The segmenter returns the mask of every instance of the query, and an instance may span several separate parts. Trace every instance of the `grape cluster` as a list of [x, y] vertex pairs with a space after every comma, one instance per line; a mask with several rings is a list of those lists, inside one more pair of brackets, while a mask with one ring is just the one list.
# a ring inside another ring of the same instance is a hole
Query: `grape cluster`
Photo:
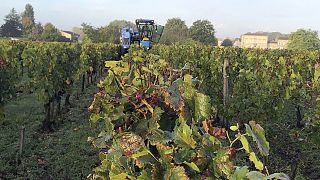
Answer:
[[5, 63], [6, 64], [4, 60], [0, 58], [0, 68], [5, 67]]

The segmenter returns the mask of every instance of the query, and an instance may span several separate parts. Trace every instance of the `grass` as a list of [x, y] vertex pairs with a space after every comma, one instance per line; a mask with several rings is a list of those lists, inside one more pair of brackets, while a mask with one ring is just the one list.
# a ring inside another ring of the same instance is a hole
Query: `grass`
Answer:
[[[71, 100], [72, 106], [69, 111], [64, 113], [57, 121], [54, 132], [48, 133], [42, 132], [41, 128], [41, 124], [44, 117], [44, 113], [42, 104], [36, 100], [35, 94], [24, 94], [19, 96], [10, 102], [5, 106], [6, 117], [4, 121], [0, 122], [0, 179], [85, 179], [92, 169], [99, 163], [97, 150], [92, 147], [87, 141], [88, 136], [93, 136], [98, 133], [90, 127], [89, 120], [89, 114], [86, 109], [90, 104], [96, 89], [94, 86], [88, 88], [84, 94], [80, 95], [78, 101], [73, 95]], [[23, 125], [25, 128], [25, 144], [20, 162], [17, 161], [18, 153], [19, 131]]]

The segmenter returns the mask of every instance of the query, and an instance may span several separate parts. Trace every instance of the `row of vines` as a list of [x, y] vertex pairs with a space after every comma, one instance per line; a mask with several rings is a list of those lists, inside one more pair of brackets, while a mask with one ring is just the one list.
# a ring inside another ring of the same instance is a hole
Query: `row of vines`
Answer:
[[[318, 81], [319, 71], [318, 67], [319, 53], [304, 51], [297, 52], [289, 51], [279, 51], [227, 48], [222, 49], [194, 44], [190, 45], [181, 45], [177, 44], [172, 46], [159, 45], [147, 52], [138, 47], [132, 47], [120, 62], [107, 62], [106, 66], [110, 68], [110, 72], [104, 81], [99, 84], [100, 91], [96, 94], [93, 102], [89, 109], [93, 113], [90, 120], [101, 132], [98, 136], [89, 138], [95, 147], [100, 148], [101, 166], [97, 167], [91, 177], [95, 179], [203, 179], [211, 178], [226, 179], [290, 179], [287, 175], [281, 173], [269, 174], [273, 171], [286, 171], [294, 180], [298, 175], [298, 167], [307, 164], [301, 158], [304, 154], [299, 150], [299, 146], [308, 145], [316, 148], [316, 140], [313, 136], [319, 120], [317, 111]], [[265, 132], [272, 141], [272, 145], [276, 150], [288, 148], [289, 152], [285, 152], [279, 160], [268, 155], [276, 155], [269, 150], [270, 144], [265, 137]], [[316, 172], [309, 177], [318, 177], [317, 162], [313, 159], [312, 164], [304, 167]], [[256, 121], [266, 126], [266, 133]], [[282, 141], [287, 142], [290, 146], [283, 146]], [[291, 147], [295, 142], [297, 146]]]
[[1, 107], [4, 105], [5, 101], [13, 97], [20, 92], [35, 92], [39, 100], [43, 103], [46, 115], [43, 122], [43, 126], [44, 130], [50, 130], [55, 117], [59, 116], [61, 109], [61, 102], [63, 97], [65, 98], [64, 102], [66, 107], [70, 105], [70, 96], [73, 91], [84, 91], [85, 85], [93, 83], [93, 78], [97, 77], [103, 73], [103, 64], [106, 59], [114, 59], [118, 57], [117, 53], [118, 49], [117, 45], [107, 44], [92, 44], [60, 43], [34, 42], [12, 41], [0, 41], [0, 47], [0, 110], [1, 118], [3, 118], [4, 113]]
[[[155, 47], [152, 53], [160, 56], [160, 58], [166, 59], [173, 67], [178, 68], [189, 67], [193, 70], [192, 74], [200, 80], [199, 88], [211, 97], [211, 101], [216, 109], [219, 117], [215, 121], [225, 127], [230, 123], [239, 123], [240, 127], [250, 120], [257, 120], [265, 127], [268, 139], [272, 142], [271, 158], [265, 160], [270, 166], [270, 170], [274, 170], [287, 172], [293, 179], [299, 175], [312, 179], [316, 179], [320, 177], [320, 164], [318, 155], [320, 138], [319, 131], [319, 90], [320, 56], [319, 52], [279, 50], [246, 49], [234, 48], [225, 48], [221, 49], [198, 45], [180, 45], [164, 46], [160, 45]], [[227, 86], [226, 94], [222, 93]], [[228, 77], [223, 77], [225, 71]]]
[[[105, 61], [117, 58], [118, 46], [109, 44], [91, 44], [0, 41], [0, 115], [4, 115], [1, 106], [16, 93], [29, 91], [34, 92], [43, 103], [46, 114], [42, 125], [46, 130], [50, 130], [53, 119], [61, 110], [61, 103], [63, 96], [66, 107], [70, 104], [69, 99], [72, 91], [83, 91], [86, 84], [91, 84], [99, 76], [108, 75], [98, 84], [99, 90], [88, 110], [92, 113], [90, 120], [92, 125], [101, 131], [99, 135], [87, 139], [100, 150], [101, 165], [95, 169], [90, 177], [97, 179], [212, 179], [286, 179], [300, 177], [319, 178], [320, 164], [315, 159], [319, 158], [319, 122], [320, 115], [319, 84], [320, 69], [318, 52], [302, 51], [272, 50], [226, 48], [221, 49], [195, 44], [156, 45], [149, 51], [133, 46], [121, 61]], [[284, 174], [270, 172], [286, 172]]]

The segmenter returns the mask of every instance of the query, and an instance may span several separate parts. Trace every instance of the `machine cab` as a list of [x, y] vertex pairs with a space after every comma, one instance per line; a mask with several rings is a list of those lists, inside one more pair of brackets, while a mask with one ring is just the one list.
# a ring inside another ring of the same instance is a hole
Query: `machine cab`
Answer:
[[154, 33], [156, 28], [155, 27], [154, 20], [142, 19], [137, 19], [136, 21], [136, 25], [139, 33], [140, 45], [145, 48], [148, 49], [150, 49], [152, 47], [153, 37], [153, 33]]

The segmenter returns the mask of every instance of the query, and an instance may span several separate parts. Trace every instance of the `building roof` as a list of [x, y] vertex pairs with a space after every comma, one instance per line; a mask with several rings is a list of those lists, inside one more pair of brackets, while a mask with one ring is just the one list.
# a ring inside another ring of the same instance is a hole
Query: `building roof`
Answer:
[[259, 33], [261, 32], [253, 33], [247, 32], [249, 33], [245, 33], [244, 35], [248, 35], [257, 36], [269, 36], [265, 33], [261, 33], [263, 32]]
[[63, 30], [61, 31], [75, 36], [80, 36], [80, 35], [71, 31], [65, 31]]
[[289, 40], [289, 38], [287, 37], [279, 37], [278, 40]]

